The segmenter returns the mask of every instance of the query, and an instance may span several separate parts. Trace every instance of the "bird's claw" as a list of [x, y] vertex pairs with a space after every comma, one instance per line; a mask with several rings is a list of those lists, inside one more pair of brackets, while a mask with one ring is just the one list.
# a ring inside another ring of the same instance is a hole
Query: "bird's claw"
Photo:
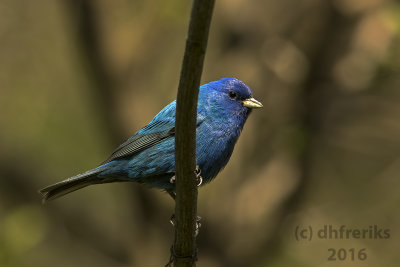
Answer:
[[[203, 178], [201, 176], [201, 170], [197, 164], [196, 167], [196, 168], [194, 172], [196, 176], [197, 183], [197, 187], [199, 187], [203, 182]], [[176, 182], [176, 178], [175, 175], [171, 177], [169, 181], [172, 185], [173, 184]]]
[[[201, 227], [201, 218], [200, 216], [196, 216], [196, 222], [195, 231], [195, 235], [196, 237], [199, 233], [199, 231]], [[169, 221], [174, 228], [176, 224], [175, 214], [172, 214], [172, 215]]]
[[196, 221], [195, 234], [196, 238], [198, 236], [200, 228], [201, 228], [201, 224], [200, 220], [201, 222], [201, 218], [200, 216], [196, 216]]
[[175, 214], [172, 214], [170, 220], [169, 221], [174, 228], [175, 226], [176, 221], [175, 218]]
[[203, 180], [203, 178], [201, 176], [201, 170], [199, 166], [197, 164], [196, 167], [195, 172], [196, 178], [198, 183], [197, 184], [198, 187], [202, 184]]
[[201, 186], [201, 185], [203, 181], [202, 177], [200, 175], [198, 178], [197, 176], [197, 180], [198, 182], [197, 187]]

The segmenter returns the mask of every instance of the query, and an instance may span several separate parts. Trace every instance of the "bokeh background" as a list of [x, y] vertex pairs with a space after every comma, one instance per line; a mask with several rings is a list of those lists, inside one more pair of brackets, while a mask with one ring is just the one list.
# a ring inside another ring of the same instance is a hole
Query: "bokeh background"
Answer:
[[[400, 3], [389, 0], [216, 0], [202, 83], [233, 75], [250, 85], [257, 99], [263, 102], [264, 108], [253, 112], [247, 123], [229, 164], [214, 182], [199, 191], [199, 214], [204, 219], [199, 238], [199, 266], [400, 266], [400, 260], [400, 193], [400, 74]], [[135, 184], [111, 184], [86, 188], [43, 206], [37, 189], [98, 165], [124, 140], [147, 123], [163, 106], [175, 99], [192, 1], [174, 0], [91, 0], [37, 0], [0, 0], [0, 266], [163, 266], [168, 260], [174, 232], [168, 220], [175, 207], [167, 194]], [[326, 225], [346, 225], [347, 229], [367, 229], [373, 225], [390, 230], [390, 238], [296, 241], [295, 228], [312, 226], [316, 230]], [[367, 259], [328, 261], [328, 248], [366, 249]]]

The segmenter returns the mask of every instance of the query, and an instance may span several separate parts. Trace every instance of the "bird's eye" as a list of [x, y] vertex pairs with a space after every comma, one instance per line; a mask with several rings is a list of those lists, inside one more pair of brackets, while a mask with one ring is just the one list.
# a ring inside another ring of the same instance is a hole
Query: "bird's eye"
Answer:
[[237, 93], [233, 91], [230, 91], [228, 94], [231, 99], [235, 99], [237, 97]]

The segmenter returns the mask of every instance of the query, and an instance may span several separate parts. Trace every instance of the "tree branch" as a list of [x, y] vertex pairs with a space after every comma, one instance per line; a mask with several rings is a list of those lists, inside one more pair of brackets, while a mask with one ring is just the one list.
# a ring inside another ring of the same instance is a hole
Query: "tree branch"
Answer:
[[176, 121], [175, 152], [176, 185], [175, 230], [175, 239], [172, 252], [174, 256], [174, 266], [194, 266], [196, 258], [196, 236], [195, 232], [197, 215], [197, 188], [196, 177], [194, 171], [196, 167], [196, 128], [197, 106], [198, 93], [207, 43], [210, 23], [214, 4], [214, 0], [194, 0], [192, 8], [188, 34], [178, 90], [177, 100]]

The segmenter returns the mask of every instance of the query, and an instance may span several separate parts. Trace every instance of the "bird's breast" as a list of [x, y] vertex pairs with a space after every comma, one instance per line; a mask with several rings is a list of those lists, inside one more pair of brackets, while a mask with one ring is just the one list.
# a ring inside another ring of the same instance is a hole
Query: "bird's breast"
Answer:
[[201, 170], [202, 177], [205, 182], [211, 181], [226, 165], [232, 153], [237, 140], [240, 134], [241, 128], [239, 125], [230, 126], [228, 123], [217, 123], [219, 124], [203, 122], [199, 127], [196, 134], [196, 155], [197, 163]]

